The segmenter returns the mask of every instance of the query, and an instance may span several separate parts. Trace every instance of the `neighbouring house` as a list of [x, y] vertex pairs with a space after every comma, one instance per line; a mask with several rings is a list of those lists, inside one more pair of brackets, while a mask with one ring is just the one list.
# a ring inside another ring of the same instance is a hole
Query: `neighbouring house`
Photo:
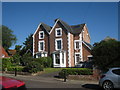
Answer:
[[9, 56], [11, 57], [16, 54], [16, 50], [13, 49], [9, 49], [8, 52]]
[[53, 27], [50, 26], [43, 23], [40, 23], [37, 28], [34, 34], [33, 35], [33, 56], [36, 58], [43, 57], [52, 56], [53, 60], [53, 66], [56, 67], [74, 67], [76, 65], [80, 62], [82, 62], [87, 61], [90, 56], [91, 58], [91, 53], [90, 36], [88, 30], [88, 29], [85, 23], [83, 24], [73, 25], [69, 25], [65, 22], [60, 19], [56, 19], [54, 24]]
[[0, 58], [9, 58], [8, 54], [2, 46], [0, 44]]

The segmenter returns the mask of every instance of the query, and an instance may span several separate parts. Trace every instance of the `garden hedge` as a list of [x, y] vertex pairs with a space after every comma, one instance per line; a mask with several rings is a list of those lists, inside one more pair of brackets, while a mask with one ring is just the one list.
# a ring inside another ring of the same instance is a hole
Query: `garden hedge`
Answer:
[[64, 75], [68, 76], [69, 75], [92, 75], [93, 74], [93, 70], [92, 69], [84, 68], [64, 68], [66, 69], [62, 69], [59, 73], [59, 76], [62, 77], [64, 77]]
[[15, 67], [16, 68], [18, 72], [22, 72], [24, 67], [20, 66], [12, 66], [8, 68], [7, 71], [15, 71]]

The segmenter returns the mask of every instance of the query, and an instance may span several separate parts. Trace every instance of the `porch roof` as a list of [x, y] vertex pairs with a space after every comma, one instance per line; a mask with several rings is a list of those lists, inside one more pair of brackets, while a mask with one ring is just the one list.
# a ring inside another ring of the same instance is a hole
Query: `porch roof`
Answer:
[[63, 50], [58, 50], [56, 52], [55, 50], [52, 54], [62, 53], [61, 52], [63, 53], [67, 51]]
[[45, 51], [39, 51], [41, 52], [36, 52], [36, 54], [41, 54], [39, 53], [46, 54], [49, 52]]

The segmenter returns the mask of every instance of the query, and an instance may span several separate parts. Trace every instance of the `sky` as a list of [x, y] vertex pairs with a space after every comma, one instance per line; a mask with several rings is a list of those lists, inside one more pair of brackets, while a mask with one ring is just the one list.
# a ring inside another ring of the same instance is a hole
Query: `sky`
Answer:
[[64, 21], [70, 25], [75, 25], [79, 24], [86, 23], [87, 25], [88, 30], [91, 37], [91, 42], [92, 46], [95, 42], [99, 42], [102, 40], [106, 37], [109, 36], [113, 38], [118, 39], [118, 3], [116, 2], [55, 2], [57, 3], [53, 2], [3, 2], [2, 5], [2, 24], [8, 27], [12, 30], [13, 30], [13, 34], [16, 35], [17, 39], [18, 39], [16, 44], [11, 47], [11, 49], [14, 49], [14, 46], [17, 45], [23, 45], [23, 43], [28, 35], [33, 34], [41, 22], [45, 23], [51, 26], [53, 26], [55, 22], [53, 21], [57, 18], [59, 18]]

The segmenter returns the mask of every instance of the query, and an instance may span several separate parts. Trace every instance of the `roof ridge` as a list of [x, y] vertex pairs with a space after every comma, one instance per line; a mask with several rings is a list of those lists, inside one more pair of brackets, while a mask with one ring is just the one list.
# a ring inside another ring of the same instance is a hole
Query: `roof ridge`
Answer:
[[83, 23], [81, 24], [73, 25], [69, 25], [72, 26], [83, 25], [84, 24], [85, 25], [87, 23]]

